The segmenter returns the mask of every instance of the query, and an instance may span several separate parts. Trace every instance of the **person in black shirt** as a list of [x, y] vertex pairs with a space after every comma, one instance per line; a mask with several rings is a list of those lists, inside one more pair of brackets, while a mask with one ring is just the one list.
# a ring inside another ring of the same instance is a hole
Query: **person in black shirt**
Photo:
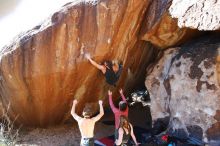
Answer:
[[86, 54], [85, 58], [86, 57], [88, 59], [90, 63], [100, 70], [101, 70], [104, 75], [105, 75], [106, 81], [109, 84], [115, 86], [116, 83], [119, 79], [120, 75], [122, 71], [122, 65], [117, 62], [119, 61], [105, 61], [101, 64], [96, 63], [94, 60], [92, 60], [89, 54]]
[[133, 130], [133, 126], [129, 122], [126, 116], [122, 115], [121, 117], [120, 115], [120, 121], [118, 131], [118, 137], [115, 142], [116, 146], [128, 146], [128, 142], [130, 138], [131, 136], [133, 140], [136, 146], [137, 146], [141, 143], [138, 143], [134, 134]]

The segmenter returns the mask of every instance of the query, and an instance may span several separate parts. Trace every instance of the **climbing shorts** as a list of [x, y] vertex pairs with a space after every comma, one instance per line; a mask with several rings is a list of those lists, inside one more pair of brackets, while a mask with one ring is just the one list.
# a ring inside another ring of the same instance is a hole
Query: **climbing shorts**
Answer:
[[81, 141], [80, 146], [94, 146], [94, 138], [82, 138]]

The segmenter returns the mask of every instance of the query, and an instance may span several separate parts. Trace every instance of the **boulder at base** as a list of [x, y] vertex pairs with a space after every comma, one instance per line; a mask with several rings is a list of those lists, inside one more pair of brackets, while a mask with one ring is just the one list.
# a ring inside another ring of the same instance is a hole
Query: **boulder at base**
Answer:
[[220, 118], [219, 120], [220, 112], [220, 100], [219, 67], [219, 61], [218, 61], [220, 50], [220, 45], [219, 36], [208, 36], [206, 37], [201, 37], [178, 48], [171, 48], [165, 51], [163, 57], [155, 64], [153, 68], [149, 68], [148, 71], [145, 84], [148, 89], [151, 96], [151, 105], [152, 119], [155, 120], [159, 118], [163, 118], [169, 116], [172, 118], [178, 118], [181, 122], [180, 128], [184, 126], [196, 125], [202, 128], [203, 132], [203, 137], [205, 141], [220, 140]]

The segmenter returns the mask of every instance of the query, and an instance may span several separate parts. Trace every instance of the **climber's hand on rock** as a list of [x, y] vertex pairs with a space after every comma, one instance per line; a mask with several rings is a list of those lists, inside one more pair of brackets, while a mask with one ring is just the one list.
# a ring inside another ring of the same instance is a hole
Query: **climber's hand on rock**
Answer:
[[91, 60], [91, 57], [89, 53], [86, 53], [85, 56], [85, 58], [89, 60], [90, 58]]

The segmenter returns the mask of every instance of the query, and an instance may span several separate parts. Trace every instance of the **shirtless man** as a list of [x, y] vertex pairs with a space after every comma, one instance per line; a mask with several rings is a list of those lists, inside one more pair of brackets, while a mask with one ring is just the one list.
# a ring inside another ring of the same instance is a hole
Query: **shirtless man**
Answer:
[[75, 108], [78, 101], [74, 99], [72, 108], [71, 113], [73, 117], [78, 123], [79, 129], [80, 129], [81, 137], [81, 141], [80, 146], [94, 146], [94, 128], [95, 124], [104, 114], [103, 105], [102, 105], [103, 103], [100, 99], [99, 102], [100, 111], [98, 115], [94, 117], [90, 117], [92, 116], [91, 108], [89, 108], [85, 107], [82, 114], [84, 116], [82, 117], [78, 116], [75, 112]]

